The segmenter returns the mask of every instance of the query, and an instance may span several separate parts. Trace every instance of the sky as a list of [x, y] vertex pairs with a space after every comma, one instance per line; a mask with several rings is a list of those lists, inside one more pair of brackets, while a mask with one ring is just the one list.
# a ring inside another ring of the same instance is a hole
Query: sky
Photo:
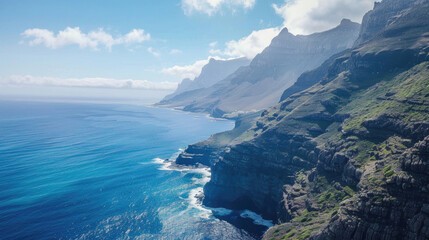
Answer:
[[373, 7], [373, 0], [164, 0], [160, 1], [148, 0], [76, 0], [72, 1], [44, 0], [22, 0], [18, 1], [0, 0], [0, 98], [7, 98], [32, 95], [40, 97], [65, 96], [72, 98], [99, 97], [133, 98], [138, 101], [156, 101], [174, 90], [183, 78], [195, 78], [210, 58], [227, 59], [245, 57], [251, 59], [269, 45], [270, 41], [285, 27], [294, 34], [309, 34], [326, 30], [338, 25], [343, 17], [361, 23], [362, 15]]

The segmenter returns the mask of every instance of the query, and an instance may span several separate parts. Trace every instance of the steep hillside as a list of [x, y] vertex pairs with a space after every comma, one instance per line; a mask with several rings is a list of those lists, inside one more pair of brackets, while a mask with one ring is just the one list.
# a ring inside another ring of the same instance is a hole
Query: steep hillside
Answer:
[[360, 36], [354, 48], [330, 59], [317, 69], [302, 76], [293, 90], [285, 93], [281, 103], [263, 112], [253, 127], [241, 135], [238, 139], [212, 167], [212, 179], [204, 188], [204, 202], [207, 206], [240, 209], [251, 209], [279, 223], [265, 234], [265, 239], [429, 239], [429, 24], [429, 0], [384, 0], [365, 16]]
[[250, 60], [246, 58], [240, 58], [228, 60], [218, 60], [211, 58], [207, 64], [202, 68], [200, 75], [193, 80], [187, 78], [182, 80], [175, 92], [166, 96], [158, 105], [162, 105], [167, 104], [170, 102], [174, 102], [174, 97], [185, 92], [209, 87], [213, 85], [222, 80], [237, 70], [238, 68], [249, 65]]
[[287, 29], [283, 29], [279, 35], [273, 39], [271, 45], [253, 59], [249, 66], [241, 68], [231, 75], [213, 86], [205, 89], [186, 92], [175, 97], [162, 104], [169, 107], [180, 107], [187, 111], [202, 112], [207, 112], [216, 117], [220, 117], [227, 113], [260, 110], [275, 105], [279, 100], [284, 90], [293, 84], [302, 73], [317, 67], [332, 55], [351, 47], [355, 41], [358, 35], [360, 25], [344, 19], [339, 26], [331, 30], [306, 36], [299, 35], [295, 36], [289, 33]]

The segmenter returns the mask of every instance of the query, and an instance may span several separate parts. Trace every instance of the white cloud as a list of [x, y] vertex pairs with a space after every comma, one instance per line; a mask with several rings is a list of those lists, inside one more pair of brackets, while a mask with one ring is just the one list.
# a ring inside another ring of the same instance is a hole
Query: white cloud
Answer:
[[34, 28], [25, 30], [22, 34], [25, 38], [29, 38], [28, 44], [31, 46], [38, 45], [44, 45], [49, 48], [54, 49], [69, 45], [77, 45], [81, 48], [90, 48], [97, 50], [100, 45], [102, 45], [111, 51], [112, 45], [140, 43], [150, 39], [150, 34], [141, 29], [134, 29], [125, 35], [114, 38], [112, 35], [107, 33], [101, 28], [95, 31], [92, 31], [86, 34], [81, 31], [79, 27], [68, 27], [65, 29], [60, 31], [56, 34], [52, 31], [45, 29]]
[[211, 49], [209, 54], [217, 55], [221, 55], [235, 58], [240, 57], [246, 57], [250, 60], [258, 54], [270, 44], [273, 38], [279, 34], [281, 28], [268, 28], [263, 30], [254, 31], [249, 35], [238, 40], [233, 40], [226, 43], [225, 42], [226, 48], [222, 50], [218, 49]]
[[[94, 41], [94, 45], [90, 47], [96, 49], [99, 44], [104, 46], [110, 50], [111, 50], [112, 46], [117, 43], [117, 39], [116, 41], [110, 34], [108, 34], [102, 30], [104, 29], [98, 29], [97, 31], [93, 31], [88, 34], [88, 39]], [[58, 47], [55, 45], [51, 47], [49, 46], [45, 43], [46, 46], [54, 49]], [[78, 30], [80, 35], [85, 35], [81, 33], [80, 32], [79, 28], [74, 28]], [[72, 28], [66, 28], [65, 32], [68, 29], [74, 29]], [[30, 35], [25, 35], [26, 37], [30, 37]], [[37, 39], [38, 36], [37, 36], [32, 35]], [[59, 43], [57, 38], [57, 40], [57, 46]], [[57, 36], [62, 32], [60, 30], [60, 32]], [[81, 38], [85, 39], [85, 36]], [[30, 45], [32, 45], [32, 42], [30, 42]], [[23, 33], [25, 34], [28, 30]], [[55, 43], [55, 39], [53, 42]]]
[[279, 5], [273, 4], [276, 13], [284, 18], [284, 27], [285, 25], [292, 34], [308, 34], [327, 30], [338, 25], [344, 17], [356, 22], [361, 22], [363, 15], [373, 7], [374, 0], [291, 0], [285, 0], [284, 5]]
[[[241, 57], [246, 57], [251, 59], [259, 53], [269, 45], [274, 37], [277, 36], [280, 31], [280, 28], [269, 28], [256, 31], [253, 31], [250, 35], [238, 40], [233, 40], [225, 43], [226, 47], [222, 50], [218, 49], [211, 49], [210, 52], [213, 56], [211, 56], [207, 59], [199, 60], [192, 64], [183, 66], [176, 65], [172, 67], [168, 68], [164, 68], [161, 72], [167, 74], [180, 77], [181, 78], [188, 78], [193, 79], [200, 75], [202, 68], [208, 63], [211, 58], [220, 59], [231, 59]], [[218, 42], [213, 42], [208, 45], [213, 48], [218, 45]]]
[[238, 8], [249, 9], [254, 6], [256, 0], [182, 0], [181, 4], [185, 14], [189, 15], [195, 12], [198, 12], [206, 14], [210, 16], [219, 11], [223, 7], [227, 7], [234, 11]]
[[150, 39], [150, 34], [145, 34], [143, 29], [133, 29], [132, 31], [125, 35], [125, 36], [118, 39], [121, 44], [121, 42], [128, 43], [140, 43], [142, 42]]
[[[282, 27], [270, 28], [254, 31], [249, 35], [238, 40], [232, 40], [225, 43], [225, 48], [216, 48], [217, 42], [210, 43], [209, 45], [211, 48], [209, 52], [212, 55], [234, 58], [241, 57], [246, 57], [252, 59], [270, 44], [272, 39], [279, 34], [280, 30], [285, 27], [294, 34], [307, 34], [327, 30], [336, 26], [340, 23], [343, 18], [348, 18], [356, 22], [360, 22], [364, 14], [372, 8], [374, 0], [283, 0], [286, 2], [282, 5], [273, 4], [274, 11], [285, 19]], [[223, 1], [214, 1], [218, 3]]]
[[155, 82], [144, 80], [123, 79], [101, 78], [64, 78], [44, 77], [40, 77], [28, 75], [23, 76], [19, 75], [14, 75], [4, 78], [0, 78], [0, 85], [16, 85], [20, 86], [22, 85], [45, 86], [68, 87], [102, 88], [131, 88], [135, 89], [156, 90], [173, 90], [177, 88], [177, 82]]
[[170, 49], [170, 54], [178, 54], [182, 53], [182, 51], [178, 49], [172, 49], [171, 51]]
[[156, 57], [159, 57], [160, 55], [160, 53], [152, 49], [154, 48], [150, 47], [146, 49], [148, 50], [147, 51]]

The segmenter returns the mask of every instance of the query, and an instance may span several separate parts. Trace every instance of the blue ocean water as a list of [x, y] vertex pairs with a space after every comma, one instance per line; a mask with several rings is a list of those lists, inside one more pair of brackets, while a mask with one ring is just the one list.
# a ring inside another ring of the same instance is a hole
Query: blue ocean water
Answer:
[[127, 105], [111, 105], [76, 103], [10, 102], [1, 101], [0, 106], [0, 239], [252, 239], [245, 231], [213, 216], [213, 212], [198, 205], [193, 195], [201, 189], [208, 176], [204, 170], [171, 171], [155, 160], [169, 158], [187, 145], [207, 138], [214, 133], [233, 128], [233, 122], [209, 119], [201, 115], [169, 110]]

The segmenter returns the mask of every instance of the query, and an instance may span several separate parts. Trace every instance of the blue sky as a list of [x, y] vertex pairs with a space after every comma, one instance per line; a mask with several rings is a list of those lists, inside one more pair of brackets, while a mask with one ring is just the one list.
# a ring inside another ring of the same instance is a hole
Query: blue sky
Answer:
[[[254, 8], [249, 10], [240, 10], [236, 13], [226, 10], [218, 16], [211, 16], [201, 13], [185, 15], [179, 0], [172, 0], [154, 1], [150, 0], [118, 1], [35, 1], [30, 1], [2, 1], [0, 7], [0, 33], [2, 40], [0, 44], [1, 58], [0, 72], [7, 75], [14, 74], [25, 74], [62, 77], [103, 77], [157, 80], [158, 78], [171, 79], [171, 76], [157, 74], [161, 69], [174, 65], [183, 65], [190, 64], [199, 59], [204, 59], [208, 57], [211, 42], [223, 43], [235, 39], [239, 39], [258, 29], [281, 25], [283, 19], [274, 13], [269, 1], [258, 1]], [[52, 50], [41, 45], [37, 46], [28, 46], [28, 44], [18, 44], [24, 39], [21, 35], [26, 29], [37, 28], [47, 29], [56, 32], [67, 27], [79, 27], [84, 33], [101, 28], [113, 35], [127, 33], [133, 29], [142, 29], [151, 35], [151, 40], [135, 46], [114, 46], [110, 52], [103, 48], [97, 51], [89, 49], [81, 49], [74, 45]], [[160, 53], [159, 57], [154, 56], [146, 50], [150, 47]], [[180, 50], [181, 54], [169, 54], [172, 49]]]
[[[166, 83], [161, 88], [173, 89], [174, 84], [167, 83], [177, 83], [184, 77], [194, 77], [211, 55], [219, 58], [252, 57], [266, 46], [282, 27], [287, 26], [292, 33], [305, 34], [325, 30], [338, 24], [342, 17], [347, 17], [359, 21], [364, 13], [372, 6], [372, 0], [332, 0], [328, 5], [324, 5], [322, 0], [166, 0], [159, 1], [147, 0], [125, 0], [121, 1], [103, 0], [81, 0], [69, 1], [47, 0], [22, 0], [18, 1], [0, 0], [0, 76], [2, 81], [15, 84], [32, 82], [50, 83], [67, 79], [69, 83], [83, 78], [91, 87], [100, 86], [109, 81], [129, 79], [139, 81], [148, 89], [160, 82]], [[56, 34], [69, 28], [79, 33], [79, 39], [71, 35], [61, 38]], [[110, 43], [105, 44], [106, 37], [111, 37]], [[326, 21], [321, 21], [322, 14], [326, 14]], [[339, 11], [337, 5], [343, 7]], [[95, 83], [99, 79], [101, 84]]]

